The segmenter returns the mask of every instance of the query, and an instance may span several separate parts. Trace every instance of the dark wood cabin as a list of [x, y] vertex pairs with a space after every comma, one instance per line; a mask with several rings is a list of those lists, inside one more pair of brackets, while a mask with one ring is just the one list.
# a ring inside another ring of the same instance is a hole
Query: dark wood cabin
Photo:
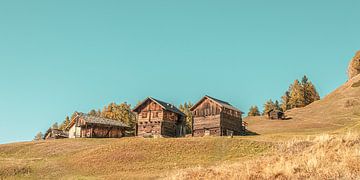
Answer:
[[131, 129], [130, 127], [119, 121], [93, 116], [87, 114], [81, 113], [77, 113], [77, 115], [71, 120], [69, 125], [67, 128], [69, 131], [69, 138], [117, 138], [124, 137], [125, 135], [125, 131]]
[[44, 135], [44, 139], [46, 140], [55, 139], [59, 139], [68, 138], [68, 133], [62, 130], [58, 129], [49, 128]]
[[190, 109], [192, 112], [194, 118], [193, 121], [193, 137], [212, 136], [223, 136], [242, 135], [244, 132], [244, 128], [242, 124], [242, 114], [244, 113], [227, 102], [208, 96], [205, 96]]
[[279, 110], [275, 110], [273, 109], [271, 110], [267, 113], [268, 117], [268, 118], [273, 120], [274, 119], [281, 119], [281, 120], [285, 119], [285, 115], [283, 111]]
[[161, 137], [181, 137], [185, 136], [186, 131], [185, 126], [186, 122], [185, 119], [186, 115], [173, 105], [153, 98], [149, 96], [132, 110], [137, 114], [136, 134], [137, 136], [150, 137], [158, 136]]

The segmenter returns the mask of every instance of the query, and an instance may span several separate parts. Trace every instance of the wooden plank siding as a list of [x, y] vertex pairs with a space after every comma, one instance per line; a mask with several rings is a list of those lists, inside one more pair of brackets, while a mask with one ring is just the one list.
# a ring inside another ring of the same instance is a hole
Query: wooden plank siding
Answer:
[[[168, 110], [161, 105], [165, 103], [161, 101], [151, 98], [146, 98], [142, 103], [135, 107], [133, 111], [137, 113], [137, 121], [136, 136], [151, 136], [174, 137], [178, 137], [186, 135], [183, 133], [185, 126], [185, 118], [183, 114], [178, 113]], [[171, 105], [167, 103], [165, 104], [171, 107], [173, 111], [176, 108]], [[158, 103], [161, 102], [162, 104]]]
[[233, 135], [240, 135], [243, 133], [242, 120], [242, 112], [233, 107], [229, 103], [207, 96], [206, 96], [197, 103], [194, 106], [191, 110], [193, 114], [193, 137], [199, 137], [208, 135], [213, 136], [224, 136], [232, 134]]
[[124, 137], [125, 135], [125, 131], [131, 129], [130, 127], [123, 123], [122, 122], [109, 119], [95, 116], [93, 116], [83, 113], [76, 113], [76, 115], [70, 122], [70, 123], [66, 129], [68, 129], [69, 133], [69, 138], [117, 138]]

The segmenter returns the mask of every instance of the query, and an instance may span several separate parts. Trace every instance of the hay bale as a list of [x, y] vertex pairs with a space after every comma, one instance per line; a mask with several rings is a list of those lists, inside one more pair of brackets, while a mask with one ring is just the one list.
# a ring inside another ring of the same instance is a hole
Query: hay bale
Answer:
[[360, 52], [359, 50], [351, 61], [348, 68], [348, 75], [349, 79], [351, 79], [359, 74], [360, 74]]

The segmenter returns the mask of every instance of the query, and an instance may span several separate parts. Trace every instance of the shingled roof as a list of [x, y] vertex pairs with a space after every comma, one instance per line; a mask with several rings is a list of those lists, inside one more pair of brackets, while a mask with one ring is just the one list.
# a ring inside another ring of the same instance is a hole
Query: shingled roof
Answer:
[[207, 98], [213, 101], [221, 106], [226, 108], [229, 109], [240, 112], [240, 113], [244, 113], [242, 111], [237, 108], [233, 106], [229, 103], [225, 101], [220, 100], [207, 95], [206, 95], [192, 107], [191, 108], [190, 110], [194, 110], [203, 100]]
[[68, 137], [68, 133], [63, 131], [63, 130], [51, 128], [50, 128], [45, 132], [44, 136], [44, 139], [47, 138], [48, 135], [51, 134], [55, 137], [61, 137], [66, 138]]
[[[129, 126], [124, 123], [120, 121], [110, 119], [106, 118], [99, 117], [93, 116], [83, 113], [77, 113], [77, 117], [82, 119], [85, 123], [92, 124], [96, 124], [112, 126], [121, 127], [130, 128]], [[68, 127], [71, 127], [75, 122], [76, 117], [71, 122]]]
[[187, 116], [182, 112], [175, 106], [169, 103], [163, 102], [165, 101], [158, 100], [154, 98], [150, 97], [147, 98], [136, 106], [133, 110], [133, 111], [137, 112], [137, 109], [143, 104], [149, 100], [150, 100], [158, 104], [165, 110], [173, 112], [177, 114], [179, 114], [183, 116]]

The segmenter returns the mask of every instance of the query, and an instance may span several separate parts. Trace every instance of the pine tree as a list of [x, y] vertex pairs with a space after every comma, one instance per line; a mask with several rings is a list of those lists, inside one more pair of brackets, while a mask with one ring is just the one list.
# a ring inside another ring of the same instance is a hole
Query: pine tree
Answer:
[[305, 74], [300, 82], [297, 80], [294, 81], [294, 84], [291, 85], [289, 89], [289, 94], [290, 95], [286, 94], [282, 97], [282, 106], [283, 110], [287, 110], [293, 108], [304, 107], [310, 104], [315, 101], [320, 99], [320, 97], [315, 87]]
[[285, 93], [281, 98], [281, 107], [282, 111], [285, 111], [291, 109], [290, 102], [289, 104], [290, 98], [290, 93], [291, 92], [287, 91]]
[[191, 111], [190, 112], [190, 108], [194, 105], [190, 102], [186, 103], [186, 101], [184, 104], [180, 104], [179, 106], [179, 110], [180, 110], [187, 116], [186, 119], [186, 132], [187, 134], [191, 134], [192, 133], [192, 129], [193, 115]]
[[56, 122], [52, 125], [52, 129], [58, 129], [59, 127], [57, 122]]
[[278, 100], [276, 100], [274, 104], [274, 109], [277, 110], [281, 110], [280, 104]]
[[289, 103], [291, 108], [296, 108], [305, 106], [304, 105], [304, 100], [303, 89], [299, 81], [297, 80], [295, 80], [293, 84], [290, 89], [291, 89], [290, 94], [290, 98]]
[[260, 112], [257, 106], [251, 106], [248, 113], [248, 116], [260, 116]]
[[38, 141], [43, 139], [43, 133], [42, 132], [38, 132], [34, 138], [35, 141]]
[[131, 105], [126, 103], [122, 103], [118, 105], [115, 103], [110, 103], [109, 105], [105, 106], [100, 116], [106, 118], [112, 119], [113, 120], [117, 120], [122, 122], [134, 129], [136, 122], [135, 115], [131, 110]]
[[66, 127], [70, 124], [70, 120], [69, 116], [66, 116], [65, 120], [64, 120], [60, 126], [61, 131], [62, 130], [66, 130]]
[[306, 76], [305, 74], [302, 80], [302, 82], [304, 97], [304, 104], [305, 106], [311, 104], [311, 103], [320, 99], [320, 97], [317, 91], [316, 90], [315, 86], [310, 82]]
[[306, 75], [304, 75], [301, 82], [302, 90], [303, 97], [303, 101], [302, 106], [305, 106], [311, 103], [312, 102], [314, 102], [310, 99], [312, 99], [310, 91], [310, 85], [308, 79]]
[[314, 85], [310, 82], [309, 85], [309, 94], [311, 95], [310, 98], [309, 104], [315, 101], [320, 100], [320, 96], [316, 89]]
[[88, 114], [92, 116], [96, 116], [97, 114], [97, 112], [93, 109], [91, 110], [90, 110]]
[[276, 106], [274, 102], [270, 99], [270, 100], [267, 101], [264, 105], [263, 115], [265, 115], [272, 110], [276, 109]]
[[74, 112], [73, 112], [70, 118], [70, 120], [72, 120], [77, 116], [78, 112], [76, 111]]
[[89, 111], [88, 114], [92, 116], [99, 117], [101, 116], [101, 112], [100, 109], [97, 110], [93, 109]]

